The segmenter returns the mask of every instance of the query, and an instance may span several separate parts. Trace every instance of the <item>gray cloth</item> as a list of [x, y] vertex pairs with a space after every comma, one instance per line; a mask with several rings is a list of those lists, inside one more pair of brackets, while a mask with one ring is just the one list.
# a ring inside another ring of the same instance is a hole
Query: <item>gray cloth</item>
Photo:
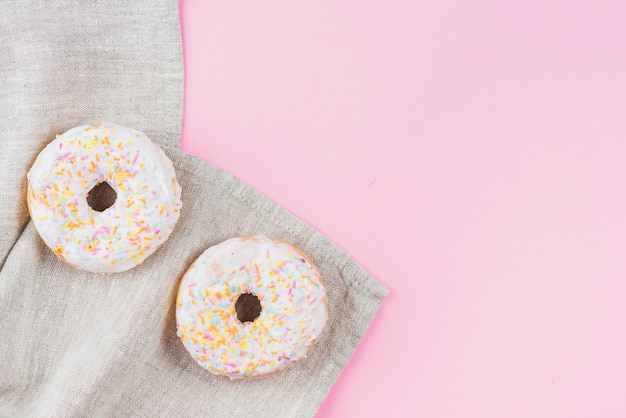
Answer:
[[[179, 151], [182, 106], [183, 72], [176, 0], [126, 1], [65, 1], [3, 1], [0, 19], [0, 308], [0, 416], [34, 417], [135, 416], [313, 416], [359, 343], [387, 291], [350, 258], [320, 234], [237, 179], [204, 162]], [[59, 260], [43, 243], [29, 219], [26, 203], [26, 174], [38, 152], [56, 135], [76, 125], [106, 120], [142, 130], [162, 146], [173, 162], [182, 188], [183, 208], [179, 223], [168, 241], [141, 265], [125, 273], [104, 275], [79, 271]], [[193, 260], [210, 246], [236, 235], [261, 234], [291, 242], [305, 252], [320, 269], [328, 291], [330, 319], [319, 341], [306, 358], [286, 372], [260, 380], [234, 381], [210, 374], [192, 360], [175, 334], [175, 299], [178, 283]]]

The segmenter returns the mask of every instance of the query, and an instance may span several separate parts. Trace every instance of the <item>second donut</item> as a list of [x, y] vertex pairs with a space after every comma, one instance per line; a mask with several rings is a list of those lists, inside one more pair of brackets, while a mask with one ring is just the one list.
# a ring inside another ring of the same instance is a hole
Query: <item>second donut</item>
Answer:
[[193, 358], [203, 367], [216, 374], [228, 376], [232, 379], [264, 377], [284, 370], [303, 358], [315, 343], [323, 329], [328, 318], [326, 292], [318, 271], [302, 253], [290, 244], [260, 236], [244, 236], [227, 240], [206, 250], [191, 266], [180, 283], [177, 301], [176, 315], [178, 335]]

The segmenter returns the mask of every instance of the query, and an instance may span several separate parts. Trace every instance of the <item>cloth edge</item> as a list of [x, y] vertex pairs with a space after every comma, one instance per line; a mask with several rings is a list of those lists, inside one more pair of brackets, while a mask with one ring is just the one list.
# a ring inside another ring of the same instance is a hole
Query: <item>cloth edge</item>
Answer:
[[214, 174], [211, 179], [228, 190], [231, 194], [252, 207], [261, 209], [269, 217], [275, 217], [281, 220], [280, 225], [295, 235], [304, 236], [308, 234], [307, 239], [316, 243], [318, 248], [325, 248], [319, 252], [322, 257], [332, 263], [339, 269], [343, 270], [350, 264], [355, 267], [351, 273], [353, 283], [357, 285], [359, 289], [382, 299], [389, 294], [389, 289], [379, 282], [370, 274], [355, 260], [336, 244], [323, 234], [271, 199], [232, 174], [200, 158], [168, 146], [163, 148], [167, 153], [173, 151], [178, 153], [178, 157], [183, 159], [182, 164], [183, 168], [204, 176]]

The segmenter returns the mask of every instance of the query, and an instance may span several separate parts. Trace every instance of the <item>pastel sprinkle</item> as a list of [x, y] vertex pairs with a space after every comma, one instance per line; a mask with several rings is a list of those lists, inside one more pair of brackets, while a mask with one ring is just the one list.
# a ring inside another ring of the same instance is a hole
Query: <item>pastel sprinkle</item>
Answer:
[[[294, 258], [293, 253], [300, 255], [299, 251], [289, 244], [259, 236], [233, 238], [207, 249], [193, 264], [181, 281], [176, 306], [177, 332], [187, 350], [201, 366], [218, 375], [226, 375], [233, 379], [264, 376], [287, 368], [304, 357], [318, 338], [328, 318], [326, 295], [321, 278], [312, 263], [302, 266], [300, 257]], [[239, 322], [234, 304], [243, 293], [249, 293], [256, 296], [260, 302], [262, 309], [259, 317], [249, 322]]]
[[[172, 164], [163, 151], [144, 135], [134, 130], [110, 124], [101, 124], [74, 128], [57, 137], [40, 153], [28, 174], [29, 206], [34, 221], [43, 239], [58, 255], [79, 268], [95, 272], [119, 272], [127, 270], [140, 263], [165, 241], [177, 222], [182, 204], [180, 200], [180, 190]], [[92, 188], [103, 181], [107, 181], [117, 194], [114, 205], [100, 213], [88, 206], [87, 197]], [[162, 177], [175, 180], [166, 184], [160, 182], [154, 172], [161, 172]], [[153, 233], [155, 229], [166, 233]], [[144, 166], [138, 167], [138, 160]], [[150, 193], [156, 189], [160, 193]]]

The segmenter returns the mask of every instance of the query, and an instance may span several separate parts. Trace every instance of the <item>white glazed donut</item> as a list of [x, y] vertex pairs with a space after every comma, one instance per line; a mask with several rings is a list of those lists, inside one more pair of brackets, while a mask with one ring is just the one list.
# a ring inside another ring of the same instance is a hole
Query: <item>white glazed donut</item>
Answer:
[[[285, 242], [272, 240], [262, 236], [246, 236], [233, 238], [207, 249], [191, 266], [181, 281], [178, 292], [176, 314], [178, 335], [193, 358], [203, 367], [216, 374], [228, 376], [232, 379], [264, 377], [284, 370], [305, 356], [323, 330], [328, 317], [326, 292], [318, 271], [300, 251]], [[239, 305], [243, 297], [253, 309], [260, 303], [260, 316], [258, 310], [246, 318], [242, 318], [242, 309]]]
[[[181, 205], [180, 190], [172, 164], [161, 148], [141, 132], [113, 124], [106, 123], [75, 127], [57, 137], [41, 151], [28, 174], [28, 204], [31, 217], [43, 241], [63, 260], [78, 268], [93, 272], [123, 272], [141, 263], [167, 240], [179, 217]], [[87, 200], [88, 194], [96, 185], [107, 182], [117, 194], [114, 204], [101, 212], [92, 209]]]

